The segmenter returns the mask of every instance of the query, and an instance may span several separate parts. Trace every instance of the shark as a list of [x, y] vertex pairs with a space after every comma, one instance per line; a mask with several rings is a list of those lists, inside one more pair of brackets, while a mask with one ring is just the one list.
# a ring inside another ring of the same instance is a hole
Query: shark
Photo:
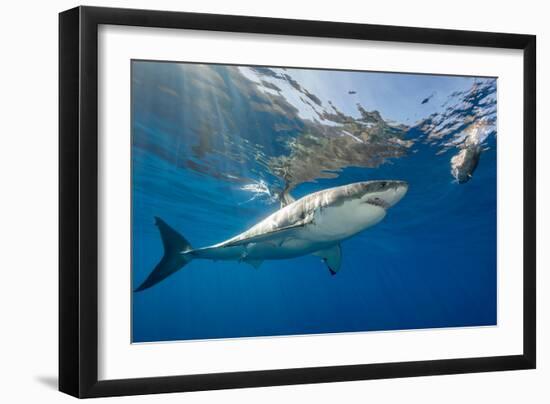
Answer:
[[359, 233], [383, 220], [388, 210], [402, 199], [408, 190], [408, 185], [405, 181], [391, 180], [378, 180], [352, 183], [315, 192], [296, 200], [285, 190], [279, 199], [281, 203], [280, 209], [238, 235], [216, 244], [200, 248], [193, 248], [187, 239], [159, 217], [155, 217], [155, 223], [158, 228], [164, 249], [164, 254], [159, 262], [149, 275], [134, 291], [140, 292], [150, 288], [197, 259], [237, 261], [249, 264], [258, 269], [265, 260], [275, 260], [290, 259], [310, 254], [320, 257], [333, 276], [340, 271], [342, 259], [341, 243]]

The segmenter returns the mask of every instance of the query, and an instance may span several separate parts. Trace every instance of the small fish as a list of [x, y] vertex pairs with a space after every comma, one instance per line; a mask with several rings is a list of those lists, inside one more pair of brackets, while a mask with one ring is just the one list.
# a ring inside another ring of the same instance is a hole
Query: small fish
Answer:
[[435, 94], [436, 93], [432, 93], [431, 95], [423, 99], [421, 102], [422, 106], [424, 104], [426, 104], [432, 99]]

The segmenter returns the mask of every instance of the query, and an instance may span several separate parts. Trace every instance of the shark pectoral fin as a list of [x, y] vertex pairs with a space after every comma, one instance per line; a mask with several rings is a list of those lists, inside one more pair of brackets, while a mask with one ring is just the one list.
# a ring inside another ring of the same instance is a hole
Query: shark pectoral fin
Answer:
[[242, 262], [244, 262], [251, 265], [252, 266], [256, 269], [258, 269], [261, 265], [263, 262], [263, 260], [245, 260]]
[[332, 247], [322, 250], [320, 250], [312, 254], [321, 257], [328, 267], [331, 274], [334, 275], [340, 270], [341, 264], [341, 249], [340, 244], [337, 244]]

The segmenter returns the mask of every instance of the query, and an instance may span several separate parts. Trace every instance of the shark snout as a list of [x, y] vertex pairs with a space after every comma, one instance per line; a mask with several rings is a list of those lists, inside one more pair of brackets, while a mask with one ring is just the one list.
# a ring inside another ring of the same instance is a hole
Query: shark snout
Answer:
[[397, 203], [404, 197], [408, 190], [408, 183], [404, 181], [395, 181], [393, 187], [387, 191], [386, 201], [390, 206], [394, 206]]

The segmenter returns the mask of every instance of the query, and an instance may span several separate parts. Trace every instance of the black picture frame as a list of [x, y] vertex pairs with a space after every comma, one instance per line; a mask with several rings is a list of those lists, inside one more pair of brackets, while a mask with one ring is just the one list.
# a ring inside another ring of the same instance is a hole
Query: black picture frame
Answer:
[[[81, 398], [266, 386], [481, 372], [536, 368], [536, 152], [536, 36], [526, 35], [327, 22], [143, 10], [84, 7], [78, 7], [59, 14], [59, 391]], [[521, 355], [390, 363], [188, 375], [100, 381], [98, 375], [98, 131], [98, 28], [100, 24], [218, 31], [413, 43], [519, 49], [523, 51], [524, 64], [523, 113], [524, 168], [523, 301], [523, 351]]]

